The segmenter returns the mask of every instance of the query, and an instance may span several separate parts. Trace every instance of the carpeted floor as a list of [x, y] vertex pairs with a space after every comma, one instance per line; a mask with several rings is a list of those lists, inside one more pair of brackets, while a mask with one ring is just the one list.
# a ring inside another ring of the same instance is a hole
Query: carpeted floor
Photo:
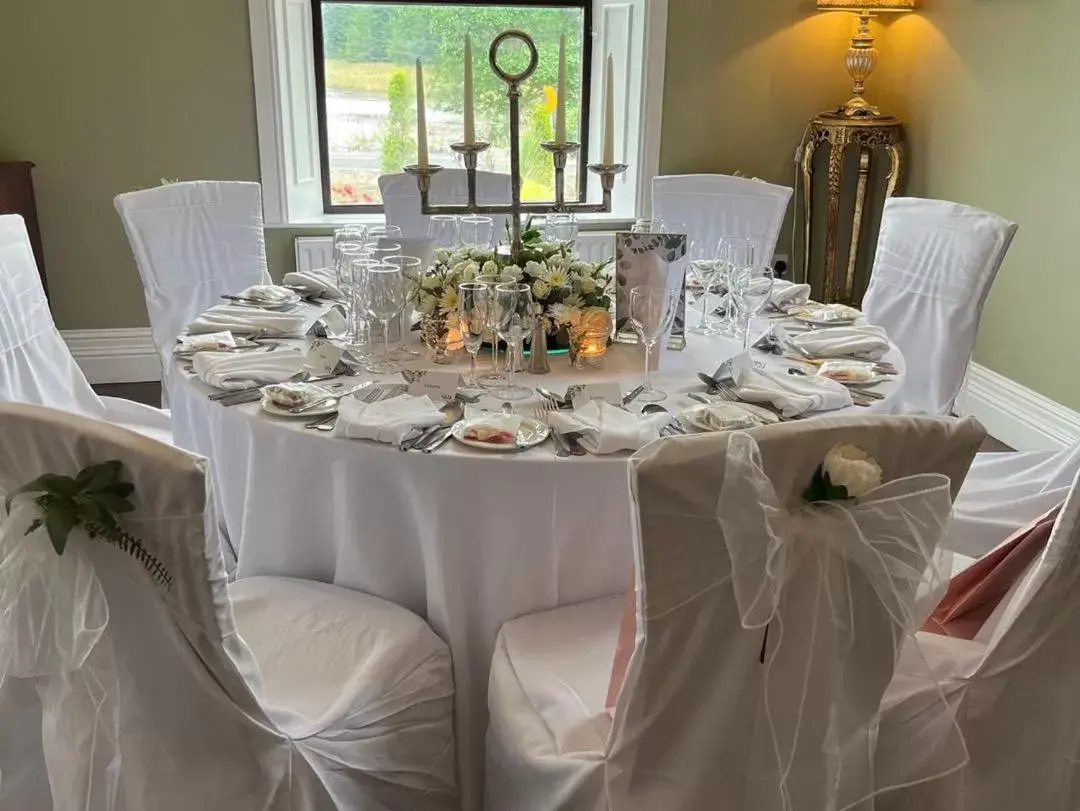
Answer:
[[[156, 407], [160, 406], [160, 382], [149, 382], [106, 384], [97, 385], [93, 387], [100, 395], [118, 397], [152, 405]], [[1013, 449], [991, 437], [986, 440], [982, 450], [992, 452], [1009, 452]]]

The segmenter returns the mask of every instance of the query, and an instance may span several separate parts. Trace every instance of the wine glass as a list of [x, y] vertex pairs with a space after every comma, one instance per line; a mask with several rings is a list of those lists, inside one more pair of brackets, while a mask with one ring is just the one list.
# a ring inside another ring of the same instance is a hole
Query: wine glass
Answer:
[[666, 227], [663, 219], [659, 218], [647, 219], [636, 219], [631, 229], [631, 233], [646, 233], [657, 234], [666, 232]]
[[347, 319], [346, 334], [342, 337], [350, 346], [350, 350], [354, 357], [367, 367], [371, 362], [372, 358], [369, 321], [365, 303], [365, 292], [364, 287], [367, 269], [375, 262], [368, 251], [361, 246], [351, 246], [351, 250], [347, 249], [344, 254], [341, 288], [346, 297]]
[[756, 256], [756, 244], [750, 239], [739, 237], [722, 237], [717, 247], [718, 271], [716, 278], [727, 290], [724, 320], [716, 331], [727, 336], [738, 336], [738, 330], [735, 321], [735, 304], [731, 289], [731, 277], [734, 271], [754, 265]]
[[466, 389], [476, 389], [480, 386], [477, 376], [477, 355], [481, 347], [484, 336], [489, 328], [490, 312], [494, 295], [494, 288], [482, 282], [465, 282], [459, 284], [458, 312], [460, 329], [466, 349], [470, 356], [470, 374], [464, 385]]
[[651, 381], [651, 355], [653, 348], [671, 328], [681, 300], [682, 290], [642, 286], [633, 288], [630, 292], [630, 322], [645, 346], [645, 374], [642, 393], [637, 398], [644, 402], [658, 402], [667, 398], [666, 393], [653, 388]]
[[515, 384], [516, 369], [524, 338], [531, 333], [534, 316], [533, 302], [530, 285], [522, 283], [498, 284], [494, 289], [495, 299], [493, 308], [496, 312], [497, 328], [498, 335], [507, 343], [510, 358], [507, 385], [494, 390], [493, 395], [504, 400], [518, 400], [531, 396], [533, 390]]
[[458, 221], [461, 243], [466, 246], [487, 248], [491, 246], [494, 230], [492, 218], [484, 216], [470, 216], [462, 216]]
[[734, 300], [739, 316], [744, 349], [748, 348], [751, 324], [754, 317], [764, 309], [770, 298], [774, 282], [774, 273], [772, 268], [767, 266], [751, 266], [734, 270], [731, 278], [730, 293]]
[[359, 325], [363, 317], [358, 315], [355, 305], [354, 263], [358, 260], [368, 258], [369, 254], [363, 243], [342, 241], [334, 245], [334, 264], [338, 285], [345, 297], [345, 313], [346, 323], [343, 333], [338, 337], [350, 344], [364, 344], [362, 329]]
[[[497, 323], [498, 315], [496, 306], [489, 306], [488, 311], [487, 329], [491, 336], [492, 358], [491, 371], [479, 378], [480, 385], [486, 387], [493, 387], [501, 385], [505, 377], [498, 363], [498, 346], [499, 340], [497, 332]], [[483, 284], [490, 288], [494, 298], [494, 289], [503, 282], [499, 274], [483, 274], [474, 279], [478, 283]]]
[[564, 244], [572, 243], [576, 240], [579, 232], [579, 227], [574, 213], [556, 213], [548, 215], [545, 225], [545, 235], [548, 241]]
[[390, 358], [389, 345], [389, 323], [399, 313], [405, 302], [405, 291], [404, 280], [401, 269], [392, 264], [376, 263], [369, 265], [366, 269], [363, 287], [365, 294], [364, 306], [371, 317], [381, 323], [383, 330], [383, 349], [382, 358], [376, 363], [380, 373], [387, 373], [401, 370], [399, 366]]
[[400, 226], [385, 224], [387, 225], [372, 225], [367, 228], [367, 233], [370, 239], [376, 240], [388, 238], [401, 239], [403, 235], [402, 230]]
[[699, 302], [701, 306], [701, 317], [698, 325], [689, 330], [697, 334], [710, 334], [714, 332], [709, 304], [709, 298], [712, 286], [715, 282], [718, 271], [717, 247], [711, 240], [701, 239], [695, 239], [690, 242], [689, 249], [689, 256], [692, 275], [703, 287], [703, 292]]
[[427, 232], [428, 240], [432, 242], [436, 248], [452, 249], [458, 246], [460, 239], [458, 218], [454, 215], [432, 215], [429, 219]]
[[397, 255], [401, 255], [402, 245], [396, 242], [389, 242], [384, 239], [376, 240], [372, 240], [369, 235], [369, 240], [365, 244], [372, 255], [378, 262], [384, 263], [387, 257]]
[[392, 255], [384, 258], [383, 262], [400, 268], [406, 287], [406, 305], [402, 308], [400, 316], [400, 343], [391, 356], [393, 360], [404, 361], [409, 361], [419, 356], [419, 352], [410, 348], [407, 344], [409, 333], [411, 309], [408, 305], [409, 292], [417, 285], [422, 275], [422, 260], [416, 257], [400, 255]]

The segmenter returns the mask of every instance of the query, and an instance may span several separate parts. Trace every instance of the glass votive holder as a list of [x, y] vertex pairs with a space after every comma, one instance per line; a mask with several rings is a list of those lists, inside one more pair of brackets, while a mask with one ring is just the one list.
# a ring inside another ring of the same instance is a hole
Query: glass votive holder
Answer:
[[603, 367], [611, 335], [611, 318], [607, 310], [583, 315], [579, 322], [569, 327], [569, 352], [572, 365], [575, 369], [588, 370], [597, 370]]

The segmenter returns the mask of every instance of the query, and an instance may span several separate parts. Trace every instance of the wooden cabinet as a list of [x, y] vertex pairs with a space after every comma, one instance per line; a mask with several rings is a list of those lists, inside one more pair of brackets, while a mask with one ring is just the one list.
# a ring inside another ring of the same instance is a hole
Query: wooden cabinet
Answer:
[[24, 218], [42, 283], [48, 294], [45, 271], [43, 252], [31, 174], [34, 164], [29, 162], [0, 162], [0, 214], [19, 214]]

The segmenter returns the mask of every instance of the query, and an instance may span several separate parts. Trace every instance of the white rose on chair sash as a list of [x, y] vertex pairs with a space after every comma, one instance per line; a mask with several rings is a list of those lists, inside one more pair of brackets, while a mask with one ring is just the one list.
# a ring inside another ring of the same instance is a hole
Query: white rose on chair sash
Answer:
[[[888, 789], [935, 779], [963, 767], [968, 761], [966, 745], [940, 687], [933, 693], [941, 698], [911, 721], [902, 741], [911, 752], [876, 752], [882, 699], [904, 640], [912, 638], [922, 621], [917, 598], [928, 587], [937, 592], [944, 570], [935, 564], [936, 548], [951, 512], [950, 480], [945, 475], [925, 474], [889, 481], [853, 501], [802, 502], [790, 509], [783, 505], [763, 467], [757, 442], [743, 431], [731, 436], [717, 512], [731, 558], [734, 594], [745, 629], [761, 629], [766, 637], [762, 720], [756, 732], [750, 761], [747, 806], [759, 811], [803, 809], [845, 811]], [[859, 645], [864, 660], [856, 658], [856, 630], [867, 633], [869, 628], [881, 635], [882, 645]], [[784, 615], [799, 626], [799, 635], [784, 630]], [[927, 666], [924, 685], [935, 681]], [[885, 611], [874, 610], [876, 599]]]
[[0, 491], [0, 692], [7, 678], [27, 679], [34, 685], [41, 705], [43, 751], [55, 808], [109, 811], [115, 807], [120, 769], [119, 724], [119, 677], [108, 632], [109, 608], [92, 563], [81, 547], [85, 534], [75, 529], [63, 555], [56, 554], [44, 525], [27, 534], [28, 526], [42, 516], [31, 495], [15, 497], [10, 514], [4, 514], [4, 494]]

